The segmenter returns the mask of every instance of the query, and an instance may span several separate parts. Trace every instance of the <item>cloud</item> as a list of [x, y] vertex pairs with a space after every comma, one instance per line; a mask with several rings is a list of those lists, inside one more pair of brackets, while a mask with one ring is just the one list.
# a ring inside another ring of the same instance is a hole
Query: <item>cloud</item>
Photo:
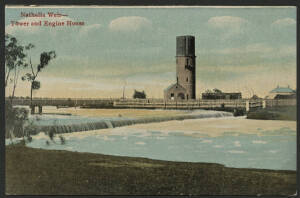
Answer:
[[226, 28], [239, 27], [248, 21], [244, 19], [239, 17], [227, 16], [218, 16], [216, 17], [212, 17], [208, 20], [208, 24], [214, 27], [219, 28]]
[[253, 54], [253, 55], [265, 58], [273, 58], [271, 57], [278, 58], [294, 56], [296, 55], [296, 44], [292, 45], [282, 45], [277, 47], [273, 47], [267, 44], [263, 43], [254, 43], [247, 45], [243, 46], [234, 48], [230, 48], [216, 49], [201, 51], [198, 53], [225, 55], [235, 55], [233, 56], [240, 55], [246, 55]]
[[219, 148], [223, 148], [225, 146], [221, 145], [215, 145], [212, 147]]
[[278, 150], [270, 150], [267, 152], [275, 154], [276, 152], [277, 154]]
[[222, 39], [227, 39], [232, 36], [238, 34], [243, 33], [244, 26], [248, 21], [240, 17], [228, 16], [215, 16], [217, 17], [212, 17], [208, 20], [207, 24], [212, 27], [215, 28], [216, 28], [222, 31], [223, 35]]
[[292, 25], [296, 24], [296, 20], [292, 18], [282, 18], [284, 19], [279, 19], [275, 21], [270, 25], [274, 27], [279, 27]]
[[[220, 89], [225, 92], [236, 91], [241, 91], [243, 97], [251, 97], [253, 92], [260, 97], [264, 97], [268, 95], [271, 90], [278, 85], [286, 85], [286, 87], [289, 83], [292, 87], [296, 87], [296, 81], [297, 77], [296, 73], [296, 61], [284, 64], [280, 63], [264, 63], [256, 65], [243, 67], [236, 65], [236, 67], [229, 67], [229, 68], [221, 66], [217, 69], [212, 71], [211, 73], [216, 76], [218, 80], [210, 81], [211, 77], [208, 72], [204, 71], [203, 70], [202, 74], [209, 77], [209, 80], [202, 77], [198, 78], [199, 85], [195, 87], [197, 87], [197, 92], [203, 92], [207, 89], [212, 89], [216, 87]], [[225, 72], [222, 71], [227, 71], [230, 75], [228, 80], [220, 80]], [[234, 78], [233, 74], [238, 76]], [[253, 87], [253, 91], [251, 90]]]
[[266, 144], [268, 142], [266, 141], [259, 140], [255, 140], [251, 142], [254, 144]]
[[212, 143], [212, 140], [209, 140], [205, 139], [200, 142], [202, 143]]
[[296, 44], [294, 45], [287, 45], [283, 46], [280, 48], [279, 49], [277, 52], [279, 53], [277, 54], [281, 56], [279, 57], [290, 56], [296, 56]]
[[89, 32], [97, 30], [101, 28], [103, 26], [100, 24], [91, 24], [93, 25], [84, 26], [80, 29], [79, 34], [82, 35], [88, 34]]
[[240, 154], [245, 153], [245, 151], [239, 150], [231, 150], [227, 152], [235, 154]]
[[119, 91], [122, 87], [122, 86], [118, 84], [114, 84], [110, 81], [106, 81], [100, 78], [96, 80], [94, 80], [90, 79], [90, 80], [74, 78], [60, 77], [59, 77], [45, 76], [40, 78], [41, 80], [50, 84], [56, 85], [57, 84], [66, 84], [64, 85], [68, 86], [68, 90], [81, 91], [86, 91], [84, 90], [91, 91], [102, 91], [115, 90]]
[[130, 16], [126, 17], [120, 17], [115, 19], [111, 21], [109, 25], [109, 29], [112, 31], [121, 32], [135, 32], [141, 29], [146, 28], [151, 28], [152, 26], [152, 22], [146, 18], [138, 16]]
[[235, 141], [234, 144], [235, 147], [241, 147], [241, 145], [239, 141]]
[[141, 145], [145, 145], [147, 143], [143, 142], [137, 142], [134, 144]]
[[251, 53], [269, 53], [273, 51], [273, 48], [265, 44], [261, 43], [253, 43], [255, 44], [251, 44], [244, 46], [236, 48], [226, 48], [219, 50], [215, 50], [216, 53], [225, 55], [234, 54]]

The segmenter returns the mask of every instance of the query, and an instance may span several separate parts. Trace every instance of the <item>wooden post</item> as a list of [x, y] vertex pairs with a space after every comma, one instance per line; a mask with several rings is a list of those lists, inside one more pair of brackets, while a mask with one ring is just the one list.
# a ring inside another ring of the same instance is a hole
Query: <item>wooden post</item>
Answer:
[[32, 105], [30, 106], [31, 112], [32, 115], [35, 114], [35, 107], [36, 106]]
[[42, 114], [42, 105], [38, 106], [39, 110], [39, 114]]
[[250, 109], [250, 104], [249, 100], [246, 100], [246, 111], [247, 113]]

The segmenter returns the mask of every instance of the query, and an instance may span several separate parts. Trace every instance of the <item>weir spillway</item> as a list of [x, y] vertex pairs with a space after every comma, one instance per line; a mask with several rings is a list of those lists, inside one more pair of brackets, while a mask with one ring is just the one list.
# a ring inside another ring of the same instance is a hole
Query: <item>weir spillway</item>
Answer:
[[47, 133], [51, 131], [55, 133], [55, 134], [66, 133], [86, 131], [103, 129], [119, 127], [132, 125], [137, 124], [144, 124], [149, 123], [162, 122], [176, 120], [194, 119], [209, 118], [231, 117], [234, 115], [229, 112], [215, 111], [203, 111], [201, 112], [196, 112], [189, 114], [169, 116], [159, 117], [134, 118], [123, 119], [117, 120], [104, 120], [99, 117], [99, 121], [95, 121], [82, 123], [70, 124], [62, 124], [48, 125], [36, 126], [36, 130], [34, 135], [40, 132], [44, 132]]

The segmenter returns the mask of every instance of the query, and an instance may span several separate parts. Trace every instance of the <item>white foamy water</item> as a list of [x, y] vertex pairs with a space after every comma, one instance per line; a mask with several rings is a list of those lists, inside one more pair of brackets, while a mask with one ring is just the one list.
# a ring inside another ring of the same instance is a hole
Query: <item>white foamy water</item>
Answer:
[[[66, 140], [65, 145], [60, 144], [60, 140], [58, 134], [52, 142], [49, 137], [42, 132], [32, 137], [33, 141], [27, 145], [36, 148], [63, 150], [106, 154], [113, 155], [139, 157], [144, 157], [154, 159], [174, 161], [197, 162], [208, 162], [224, 164], [229, 167], [273, 169], [296, 170], [296, 122], [290, 121], [247, 120], [245, 117], [222, 117], [222, 114], [213, 114], [216, 112], [207, 112], [199, 111], [206, 115], [215, 115], [185, 120], [174, 120], [144, 124], [145, 123], [136, 123], [133, 125], [113, 128], [115, 123], [129, 122], [124, 116], [120, 119], [116, 117], [117, 122], [105, 118], [93, 117], [84, 117], [84, 119], [104, 119], [104, 121], [108, 121], [113, 125], [106, 124], [104, 129], [92, 130], [62, 134]], [[50, 145], [46, 145], [46, 141], [50, 141]], [[199, 115], [198, 111], [191, 114]], [[157, 121], [164, 118], [159, 117]], [[9, 144], [9, 139], [5, 141]], [[57, 118], [55, 115], [50, 116]]]
[[[104, 154], [124, 156], [143, 157], [154, 159], [174, 161], [197, 162], [208, 162], [224, 164], [229, 167], [270, 169], [285, 170], [296, 170], [296, 131], [291, 122], [286, 122], [286, 127], [280, 127], [284, 124], [265, 121], [265, 128], [261, 126], [254, 131], [250, 127], [249, 131], [244, 131], [242, 127], [240, 132], [225, 129], [221, 127], [212, 127], [205, 131], [206, 135], [202, 132], [197, 133], [192, 123], [199, 125], [198, 129], [205, 128], [202, 124], [213, 122], [217, 125], [227, 123], [233, 125], [238, 125], [252, 120], [231, 118], [233, 119], [223, 118], [215, 119], [209, 118], [207, 119], [199, 119], [179, 121], [171, 121], [162, 123], [144, 124], [90, 131], [62, 134], [66, 139], [66, 145], [60, 145], [58, 136], [55, 139], [55, 143], [51, 142], [47, 147], [45, 141], [50, 139], [42, 133], [33, 137], [33, 141], [27, 145], [36, 148], [65, 150], [83, 152], [99, 153]], [[186, 126], [187, 131], [180, 129], [162, 128], [169, 123], [170, 126], [181, 125]], [[217, 135], [215, 129], [220, 130], [221, 128], [224, 132]], [[161, 126], [161, 130], [156, 129], [157, 126]], [[274, 126], [271, 128], [267, 127], [270, 124]]]
[[[113, 112], [106, 112], [106, 114], [99, 116], [69, 115], [54, 115], [56, 114], [31, 115], [29, 119], [36, 125], [38, 126], [38, 131], [53, 131], [56, 133], [67, 133], [74, 132], [95, 130], [99, 129], [112, 128], [131, 125], [145, 123], [162, 122], [172, 120], [196, 119], [201, 118], [210, 118], [229, 117], [233, 117], [232, 113], [227, 112], [213, 111], [198, 110], [194, 111], [181, 111], [183, 112], [177, 110], [175, 114], [166, 114], [163, 110], [156, 117], [157, 113], [153, 115], [154, 110], [150, 110], [151, 113], [150, 116], [130, 117], [116, 116], [117, 111]], [[142, 110], [146, 113], [150, 113], [144, 110]], [[54, 111], [53, 109], [50, 110]], [[67, 110], [70, 111], [70, 109]], [[95, 114], [95, 112], [92, 113]]]

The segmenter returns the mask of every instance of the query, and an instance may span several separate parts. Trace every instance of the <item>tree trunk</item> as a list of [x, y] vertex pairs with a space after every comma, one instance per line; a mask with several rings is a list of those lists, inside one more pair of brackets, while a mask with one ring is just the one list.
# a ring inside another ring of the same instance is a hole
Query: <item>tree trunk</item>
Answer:
[[14, 98], [16, 86], [17, 86], [18, 79], [19, 75], [19, 71], [17, 67], [15, 67], [14, 72], [13, 88], [11, 100], [11, 105], [12, 103]]
[[9, 69], [7, 75], [6, 74], [5, 84], [5, 88], [7, 86], [9, 77], [11, 70], [12, 69]]
[[21, 127], [23, 139], [24, 143], [25, 142], [25, 138], [24, 129], [23, 123]]
[[9, 134], [11, 142], [13, 143], [13, 140], [15, 137], [13, 133], [14, 129], [14, 127], [11, 127], [13, 128], [9, 130]]
[[16, 86], [17, 85], [14, 85], [12, 94], [11, 99], [11, 104], [13, 104], [13, 100], [15, 92]]
[[32, 98], [33, 90], [32, 85], [33, 87], [33, 82], [31, 82], [31, 87], [30, 100], [30, 105], [32, 105]]

